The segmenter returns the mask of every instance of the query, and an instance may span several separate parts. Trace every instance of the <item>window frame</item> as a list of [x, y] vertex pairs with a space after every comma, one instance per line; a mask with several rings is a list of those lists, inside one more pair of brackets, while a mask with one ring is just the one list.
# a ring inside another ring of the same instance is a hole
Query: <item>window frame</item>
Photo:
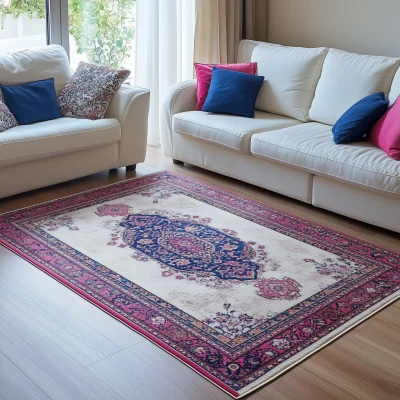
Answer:
[[57, 44], [63, 46], [67, 53], [68, 58], [70, 54], [69, 43], [69, 32], [68, 9], [68, 0], [47, 0], [46, 3], [47, 34], [47, 44]]

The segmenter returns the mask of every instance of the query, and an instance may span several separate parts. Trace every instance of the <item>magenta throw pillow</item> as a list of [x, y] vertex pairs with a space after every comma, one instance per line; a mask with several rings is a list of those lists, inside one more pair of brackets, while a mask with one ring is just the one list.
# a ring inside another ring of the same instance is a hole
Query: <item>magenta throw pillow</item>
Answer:
[[209, 91], [212, 75], [213, 67], [216, 67], [220, 69], [224, 69], [251, 74], [255, 74], [257, 70], [257, 62], [246, 62], [248, 63], [232, 64], [205, 64], [195, 63], [195, 67], [197, 80], [197, 99], [196, 110], [201, 111]]
[[400, 160], [400, 95], [395, 102], [381, 118], [377, 122], [373, 127], [368, 136], [368, 140], [383, 150], [392, 158], [396, 160]]

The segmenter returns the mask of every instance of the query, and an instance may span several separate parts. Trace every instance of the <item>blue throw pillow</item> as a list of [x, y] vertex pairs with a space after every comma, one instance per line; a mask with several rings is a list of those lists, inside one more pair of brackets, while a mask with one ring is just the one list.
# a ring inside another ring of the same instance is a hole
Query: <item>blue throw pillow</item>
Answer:
[[202, 108], [203, 111], [210, 112], [236, 115], [245, 117], [254, 118], [254, 108], [259, 91], [264, 81], [264, 77], [260, 76], [213, 67], [212, 76], [209, 92]]
[[3, 94], [4, 99], [7, 106], [16, 119], [19, 125], [23, 125], [55, 119], [61, 117], [60, 110], [58, 106], [56, 92], [53, 77], [48, 79], [19, 85], [6, 85], [0, 84], [0, 88]]
[[361, 140], [371, 130], [374, 125], [382, 116], [387, 110], [389, 103], [386, 99], [383, 92], [379, 92], [365, 97], [356, 103], [345, 112], [334, 125], [332, 129], [334, 141], [337, 144], [352, 142]]

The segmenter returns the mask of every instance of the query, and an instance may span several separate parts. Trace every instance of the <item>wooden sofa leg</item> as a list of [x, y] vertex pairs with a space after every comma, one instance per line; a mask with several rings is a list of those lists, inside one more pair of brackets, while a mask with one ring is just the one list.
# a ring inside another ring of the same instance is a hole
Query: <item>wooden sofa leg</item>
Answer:
[[130, 165], [126, 166], [126, 170], [129, 171], [127, 170], [131, 171], [135, 171], [136, 169], [136, 164], [132, 164], [134, 165]]
[[185, 163], [181, 161], [176, 159], [173, 159], [173, 163], [175, 164], [179, 164], [180, 165]]

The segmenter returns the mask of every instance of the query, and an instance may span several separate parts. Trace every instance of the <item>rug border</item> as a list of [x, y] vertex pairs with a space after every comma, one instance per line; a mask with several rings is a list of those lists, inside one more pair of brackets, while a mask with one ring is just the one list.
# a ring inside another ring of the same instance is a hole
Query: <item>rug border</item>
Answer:
[[[252, 388], [245, 393], [236, 398], [240, 399], [256, 391], [261, 388], [265, 385], [270, 383], [310, 357], [315, 354], [322, 350], [335, 341], [339, 339], [355, 328], [381, 311], [392, 304], [400, 300], [400, 293], [395, 293], [388, 297], [396, 296], [387, 300], [385, 299], [375, 305], [377, 307], [372, 313], [365, 316], [333, 337], [329, 339], [325, 342], [321, 344], [318, 348], [307, 354], [299, 358], [298, 360], [284, 368], [282, 371], [276, 373], [276, 375], [261, 383]], [[316, 345], [318, 344], [318, 341], [313, 344]], [[323, 338], [319, 340], [325, 340]], [[350, 320], [348, 323], [352, 322]]]
[[[370, 314], [365, 316], [322, 344], [316, 349], [300, 358], [269, 379], [259, 384], [242, 394], [234, 390], [207, 371], [196, 365], [184, 356], [159, 340], [150, 333], [128, 320], [121, 316], [80, 289], [43, 265], [25, 255], [12, 245], [0, 237], [0, 245], [1, 245], [39, 269], [78, 295], [115, 319], [122, 323], [172, 356], [232, 397], [236, 399], [241, 399], [247, 396], [270, 383], [310, 357], [323, 349], [359, 325], [395, 302], [400, 299], [400, 293], [386, 302], [382, 299], [383, 304], [379, 306]], [[129, 181], [135, 180], [154, 175], [160, 175], [165, 173], [192, 180], [253, 202], [277, 212], [282, 212], [288, 215], [305, 222], [314, 224], [318, 226], [375, 247], [381, 250], [390, 252], [394, 254], [400, 254], [396, 251], [387, 248], [319, 223], [276, 208], [244, 195], [220, 187], [206, 181], [173, 171], [165, 170], [160, 170], [152, 173], [123, 180], [83, 191], [60, 197], [54, 199], [13, 210], [0, 214], [1, 217], [20, 211], [29, 209], [50, 203], [113, 186]]]

